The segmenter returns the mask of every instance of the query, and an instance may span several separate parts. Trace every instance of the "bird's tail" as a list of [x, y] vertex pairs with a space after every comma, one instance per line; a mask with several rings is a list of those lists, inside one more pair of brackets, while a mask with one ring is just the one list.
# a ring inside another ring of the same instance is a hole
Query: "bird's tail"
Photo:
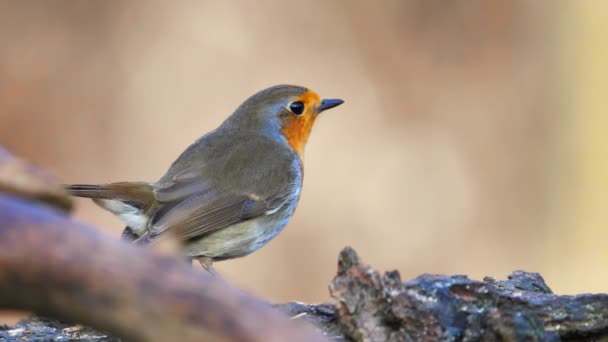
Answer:
[[94, 199], [100, 206], [104, 200], [117, 201], [139, 209], [145, 209], [153, 205], [156, 201], [153, 192], [153, 188], [150, 183], [142, 182], [122, 182], [116, 183], [97, 185], [85, 185], [81, 184], [65, 185], [65, 189], [73, 196], [89, 198]]

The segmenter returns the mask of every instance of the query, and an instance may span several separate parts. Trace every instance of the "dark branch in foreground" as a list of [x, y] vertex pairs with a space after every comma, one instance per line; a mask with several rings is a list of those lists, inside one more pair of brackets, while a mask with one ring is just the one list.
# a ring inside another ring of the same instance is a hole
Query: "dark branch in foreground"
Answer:
[[199, 341], [203, 340], [270, 341], [298, 340], [303, 341], [320, 341], [325, 339], [311, 328], [296, 320], [290, 320], [269, 305], [251, 297], [226, 283], [222, 279], [194, 269], [178, 257], [155, 254], [152, 250], [136, 247], [105, 235], [90, 227], [76, 223], [55, 210], [13, 197], [0, 194], [0, 307], [32, 311], [46, 317], [54, 317], [69, 322], [82, 323], [133, 341]]

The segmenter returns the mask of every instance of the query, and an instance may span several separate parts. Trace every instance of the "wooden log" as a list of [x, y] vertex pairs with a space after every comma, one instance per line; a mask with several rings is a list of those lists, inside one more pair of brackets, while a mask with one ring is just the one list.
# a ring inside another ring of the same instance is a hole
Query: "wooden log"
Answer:
[[180, 258], [156, 253], [152, 250], [134, 246], [105, 235], [93, 228], [73, 221], [57, 210], [27, 200], [0, 193], [0, 308], [28, 310], [40, 315], [86, 325], [132, 341], [321, 341], [326, 340], [311, 327], [298, 320], [290, 320], [271, 306], [248, 295], [217, 277], [194, 269]]

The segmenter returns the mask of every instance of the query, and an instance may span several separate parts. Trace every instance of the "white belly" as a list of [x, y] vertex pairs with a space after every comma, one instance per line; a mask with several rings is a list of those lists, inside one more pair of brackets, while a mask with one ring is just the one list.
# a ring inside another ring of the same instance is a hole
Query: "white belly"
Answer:
[[250, 254], [263, 246], [276, 236], [277, 236], [287, 223], [287, 220], [276, 217], [276, 215], [283, 216], [278, 213], [271, 216], [266, 216], [246, 221], [240, 223], [220, 230], [216, 232], [194, 241], [187, 246], [186, 255], [190, 257], [205, 256], [213, 258], [218, 260], [244, 256]]

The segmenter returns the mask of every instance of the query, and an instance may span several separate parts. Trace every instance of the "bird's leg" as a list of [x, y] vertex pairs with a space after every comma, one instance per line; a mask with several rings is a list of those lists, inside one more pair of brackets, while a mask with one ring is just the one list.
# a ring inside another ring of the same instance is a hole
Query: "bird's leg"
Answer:
[[213, 267], [212, 268], [213, 260], [213, 259], [209, 257], [203, 256], [196, 258], [204, 269], [211, 274], [215, 276], [217, 273]]

